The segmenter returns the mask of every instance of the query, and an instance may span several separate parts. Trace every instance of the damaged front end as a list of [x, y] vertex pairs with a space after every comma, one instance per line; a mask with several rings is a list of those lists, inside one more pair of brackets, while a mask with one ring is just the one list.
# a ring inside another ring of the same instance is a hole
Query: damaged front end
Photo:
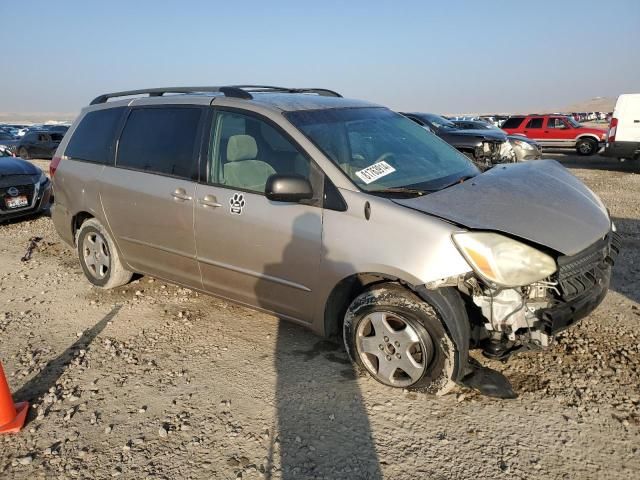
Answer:
[[505, 360], [518, 351], [544, 348], [549, 346], [557, 333], [574, 324], [595, 309], [604, 298], [608, 289], [612, 267], [619, 251], [619, 238], [615, 232], [610, 232], [606, 237], [576, 255], [556, 257], [557, 270], [545, 279], [528, 285], [506, 288], [488, 282], [476, 275], [470, 275], [459, 283], [458, 288], [466, 297], [470, 314], [472, 346], [481, 348], [485, 356], [495, 359]]

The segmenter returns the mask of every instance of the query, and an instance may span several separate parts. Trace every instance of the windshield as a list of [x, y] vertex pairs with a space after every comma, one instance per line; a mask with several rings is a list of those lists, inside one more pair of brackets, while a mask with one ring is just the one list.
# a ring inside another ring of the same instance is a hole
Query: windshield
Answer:
[[583, 126], [572, 117], [568, 116], [569, 117], [566, 117], [568, 121], [574, 128], [579, 128]]
[[433, 125], [436, 129], [454, 130], [459, 129], [453, 122], [442, 117], [438, 115], [432, 114], [422, 114], [417, 116], [427, 121]]
[[479, 171], [465, 156], [409, 119], [384, 108], [375, 107], [371, 108], [352, 108], [289, 112], [285, 116], [316, 145], [363, 191], [378, 192], [402, 187], [425, 191], [433, 191], [443, 188], [460, 179], [477, 175]]

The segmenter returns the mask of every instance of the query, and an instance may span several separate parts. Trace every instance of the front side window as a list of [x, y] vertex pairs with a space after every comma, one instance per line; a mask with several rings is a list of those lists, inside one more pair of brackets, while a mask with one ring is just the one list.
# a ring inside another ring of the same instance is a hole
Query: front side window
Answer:
[[197, 180], [196, 149], [198, 128], [200, 120], [202, 109], [197, 107], [164, 107], [162, 108], [138, 108], [131, 111], [119, 141], [116, 166], [134, 169], [183, 178]]
[[568, 122], [575, 128], [582, 128], [583, 126], [573, 118], [571, 117], [567, 117]]
[[429, 191], [441, 189], [460, 179], [478, 174], [477, 168], [462, 154], [406, 117], [381, 107], [366, 107], [288, 112], [285, 116], [315, 144], [362, 190], [370, 192], [379, 192], [402, 188]]
[[252, 116], [226, 111], [219, 111], [215, 117], [210, 154], [208, 177], [209, 183], [216, 184], [263, 194], [268, 176], [275, 174], [296, 174], [308, 179], [310, 175], [310, 161], [283, 133], [265, 121]]
[[548, 119], [548, 122], [547, 127], [553, 129], [566, 129], [568, 128], [563, 119], [557, 117], [553, 117]]
[[537, 129], [542, 128], [543, 120], [543, 118], [533, 118], [528, 121], [528, 122], [525, 128], [530, 129]]
[[102, 164], [112, 163], [112, 150], [117, 128], [125, 110], [124, 106], [93, 111], [86, 114], [77, 127], [74, 132], [65, 151], [66, 156], [73, 159]]

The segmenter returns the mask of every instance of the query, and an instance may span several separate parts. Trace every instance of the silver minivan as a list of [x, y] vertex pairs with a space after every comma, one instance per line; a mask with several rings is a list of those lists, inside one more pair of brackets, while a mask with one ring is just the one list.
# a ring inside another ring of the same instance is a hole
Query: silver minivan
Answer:
[[85, 108], [64, 137], [50, 168], [56, 197], [52, 217], [60, 237], [76, 250], [87, 279], [98, 288], [113, 288], [128, 282], [136, 271], [268, 312], [306, 326], [318, 334], [342, 340], [353, 364], [386, 385], [443, 394], [458, 383], [498, 396], [514, 396], [507, 384], [468, 357], [473, 347], [491, 358], [504, 360], [517, 351], [548, 347], [556, 334], [590, 313], [605, 297], [619, 243], [607, 209], [593, 192], [555, 161], [503, 165], [482, 173], [462, 154], [409, 119], [376, 104], [343, 98], [331, 90], [250, 86], [149, 89], [101, 95]]

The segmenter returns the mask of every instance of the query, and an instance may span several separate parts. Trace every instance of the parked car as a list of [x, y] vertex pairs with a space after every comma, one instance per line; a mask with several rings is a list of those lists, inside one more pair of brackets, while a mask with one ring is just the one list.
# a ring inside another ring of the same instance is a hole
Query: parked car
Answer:
[[4, 146], [4, 142], [11, 141], [15, 140], [15, 137], [8, 131], [3, 129], [1, 130], [0, 131], [0, 144]]
[[45, 125], [42, 129], [47, 131], [49, 132], [53, 132], [60, 133], [64, 135], [68, 130], [69, 129], [69, 125], [57, 124], [53, 125]]
[[618, 97], [613, 114], [610, 120], [608, 138], [603, 155], [620, 159], [640, 159], [640, 94], [625, 94]]
[[[539, 160], [542, 156], [541, 148], [537, 142], [526, 137], [518, 135], [507, 135], [508, 140], [515, 153], [516, 160], [518, 161]], [[467, 121], [463, 120], [453, 122], [457, 127], [463, 130], [480, 130], [484, 129], [500, 131], [506, 135], [505, 131], [491, 124], [484, 121]]]
[[458, 128], [455, 123], [438, 115], [427, 113], [402, 113], [407, 117], [430, 131], [469, 157], [480, 169], [485, 170], [497, 164], [516, 162], [515, 153], [504, 132], [484, 128], [480, 129], [468, 130]]
[[16, 218], [35, 214], [46, 210], [50, 207], [51, 193], [51, 183], [46, 175], [36, 166], [19, 158], [15, 158], [10, 150], [5, 147], [0, 146], [0, 223]]
[[533, 139], [543, 147], [575, 148], [579, 155], [592, 155], [598, 152], [606, 138], [606, 130], [586, 127], [577, 122], [572, 118], [567, 116], [555, 114], [551, 115], [545, 114], [543, 115], [512, 116], [502, 125], [502, 129], [511, 135], [521, 135]]
[[24, 159], [37, 158], [52, 158], [58, 146], [62, 140], [64, 134], [42, 130], [30, 131], [19, 139], [11, 143], [12, 148], [18, 155]]
[[246, 86], [151, 89], [100, 95], [86, 107], [65, 136], [50, 166], [56, 198], [51, 217], [62, 240], [75, 249], [87, 280], [98, 288], [114, 288], [129, 282], [134, 272], [148, 274], [265, 311], [342, 341], [353, 363], [387, 386], [445, 393], [457, 382], [497, 396], [514, 396], [504, 379], [469, 361], [469, 348], [476, 346], [494, 358], [506, 359], [517, 351], [549, 346], [556, 333], [570, 326], [596, 308], [606, 294], [619, 243], [606, 208], [595, 194], [556, 161], [504, 165], [482, 173], [468, 158], [415, 123], [386, 108], [368, 102], [346, 99], [329, 90]]

